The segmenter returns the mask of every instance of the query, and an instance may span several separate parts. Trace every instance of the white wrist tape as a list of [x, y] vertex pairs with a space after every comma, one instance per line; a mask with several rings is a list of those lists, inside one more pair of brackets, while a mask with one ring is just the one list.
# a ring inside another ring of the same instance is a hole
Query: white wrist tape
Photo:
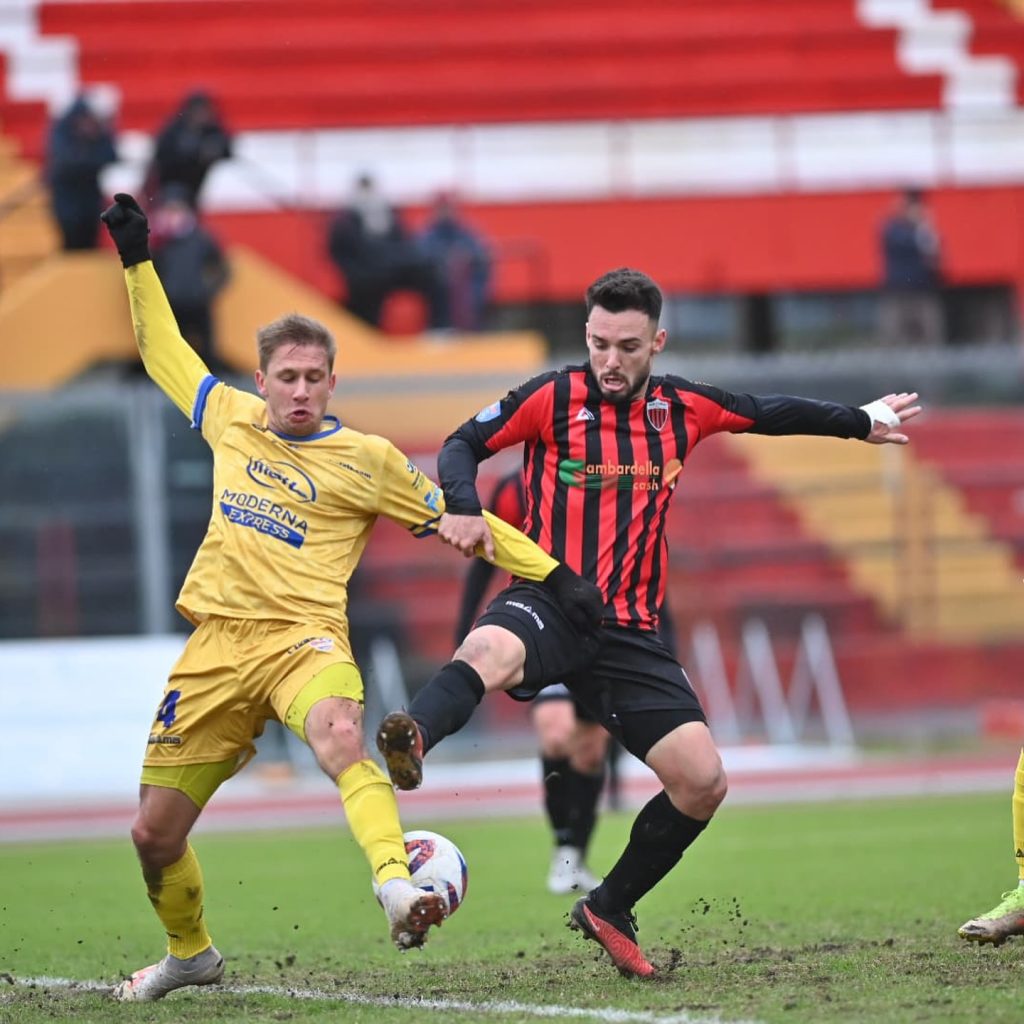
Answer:
[[901, 422], [897, 413], [893, 411], [891, 407], [882, 400], [876, 400], [860, 407], [864, 411], [871, 417], [873, 423], [880, 422], [891, 428], [899, 427]]

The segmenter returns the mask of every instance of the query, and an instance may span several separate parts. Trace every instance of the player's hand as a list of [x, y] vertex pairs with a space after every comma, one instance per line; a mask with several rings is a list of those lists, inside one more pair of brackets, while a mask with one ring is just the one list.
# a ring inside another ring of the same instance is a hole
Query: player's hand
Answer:
[[478, 547], [482, 549], [482, 553], [489, 561], [493, 562], [495, 555], [494, 539], [486, 519], [481, 515], [462, 515], [443, 513], [439, 521], [438, 528], [438, 536], [442, 542], [456, 548], [467, 558], [476, 555]]
[[561, 610], [573, 625], [583, 634], [594, 634], [600, 627], [604, 609], [604, 600], [601, 590], [595, 585], [576, 573], [564, 563], [560, 563], [543, 581], [543, 585], [551, 590]]
[[101, 214], [101, 218], [115, 244], [123, 265], [126, 268], [151, 259], [148, 245], [149, 227], [146, 215], [133, 197], [125, 193], [119, 193], [114, 196], [115, 202]]
[[919, 397], [917, 393], [892, 393], [861, 407], [871, 418], [871, 429], [865, 441], [875, 444], [894, 443], [903, 445], [909, 443], [910, 438], [900, 430], [904, 423], [918, 415], [922, 410], [921, 406], [915, 404]]

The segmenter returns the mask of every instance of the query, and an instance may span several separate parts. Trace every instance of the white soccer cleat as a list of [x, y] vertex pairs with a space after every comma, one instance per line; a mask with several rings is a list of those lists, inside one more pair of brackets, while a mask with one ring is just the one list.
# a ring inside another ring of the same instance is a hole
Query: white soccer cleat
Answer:
[[557, 847], [553, 854], [547, 879], [548, 891], [556, 895], [564, 895], [572, 893], [587, 894], [601, 883], [589, 870], [583, 860], [581, 851], [576, 847], [565, 845]]
[[194, 957], [182, 959], [169, 955], [157, 963], [136, 971], [131, 977], [119, 983], [113, 990], [113, 997], [120, 1001], [154, 1001], [162, 998], [173, 990], [193, 985], [200, 986], [220, 983], [224, 972], [224, 960], [215, 947], [211, 946]]
[[580, 867], [580, 851], [576, 847], [565, 845], [556, 848], [553, 854], [547, 879], [547, 888], [552, 894], [563, 895], [576, 891], [577, 885], [576, 877]]
[[381, 885], [377, 897], [386, 913], [390, 926], [391, 938], [400, 951], [420, 947], [424, 944], [429, 927], [441, 924], [447, 915], [447, 907], [442, 894], [417, 888], [405, 879], [393, 879]]
[[575, 872], [574, 879], [574, 891], [586, 895], [601, 884], [599, 879], [594, 875], [585, 864], [581, 861]]

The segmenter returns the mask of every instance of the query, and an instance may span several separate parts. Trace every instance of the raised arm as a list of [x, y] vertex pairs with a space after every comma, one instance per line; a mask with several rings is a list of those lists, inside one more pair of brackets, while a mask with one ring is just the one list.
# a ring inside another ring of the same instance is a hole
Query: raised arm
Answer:
[[120, 192], [115, 197], [115, 203], [100, 215], [116, 245], [124, 268], [136, 340], [147, 373], [185, 415], [191, 417], [199, 386], [211, 373], [181, 334], [151, 259], [148, 247], [149, 226], [146, 216], [132, 196]]

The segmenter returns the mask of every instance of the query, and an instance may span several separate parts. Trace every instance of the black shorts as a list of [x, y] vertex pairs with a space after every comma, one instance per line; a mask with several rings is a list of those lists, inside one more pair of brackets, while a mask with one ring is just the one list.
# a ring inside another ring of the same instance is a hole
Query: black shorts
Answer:
[[523, 682], [509, 693], [517, 700], [532, 700], [543, 687], [564, 680], [590, 663], [602, 642], [602, 630], [585, 637], [570, 623], [555, 602], [554, 597], [546, 587], [530, 582], [518, 582], [507, 587], [494, 598], [474, 626], [495, 625], [505, 628], [519, 637], [526, 649], [526, 656]]
[[685, 672], [655, 633], [618, 627], [604, 627], [598, 637], [582, 637], [561, 613], [544, 587], [529, 583], [515, 583], [495, 597], [476, 625], [495, 624], [510, 630], [522, 640], [527, 650], [523, 682], [507, 692], [517, 700], [533, 700], [544, 686], [563, 681], [577, 701], [590, 712], [590, 717], [602, 724], [632, 753], [643, 761], [651, 746], [678, 726], [693, 721], [706, 722], [706, 716]]
[[603, 631], [603, 642], [599, 652], [587, 668], [565, 679], [568, 688], [630, 753], [643, 761], [652, 746], [679, 726], [691, 722], [706, 723], [706, 717], [699, 699], [681, 666], [655, 632], [607, 626]]

